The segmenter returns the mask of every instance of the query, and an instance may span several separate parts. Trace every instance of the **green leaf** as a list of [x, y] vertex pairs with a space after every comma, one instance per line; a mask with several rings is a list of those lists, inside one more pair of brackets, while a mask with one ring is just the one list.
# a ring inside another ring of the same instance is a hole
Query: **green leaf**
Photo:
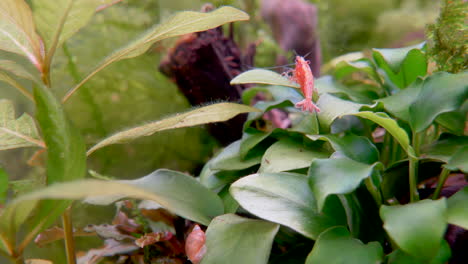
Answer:
[[215, 218], [210, 224], [206, 232], [206, 241], [207, 251], [200, 264], [218, 264], [220, 263], [231, 264], [247, 263], [264, 264], [268, 263], [268, 259], [274, 238], [279, 228], [279, 225], [260, 220], [255, 220], [241, 217], [231, 214], [227, 214]]
[[150, 29], [140, 37], [132, 41], [127, 45], [112, 53], [102, 61], [78, 84], [73, 89], [72, 88], [62, 100], [65, 101], [80, 87], [97, 73], [111, 64], [117, 61], [135, 57], [141, 55], [149, 49], [153, 43], [168, 38], [182, 35], [194, 32], [204, 31], [231, 22], [244, 20], [248, 20], [249, 16], [244, 12], [229, 6], [225, 6], [208, 13], [195, 12], [189, 11], [181, 12], [173, 16], [162, 23]]
[[285, 139], [277, 142], [268, 148], [262, 158], [261, 166], [258, 172], [277, 172], [286, 171], [309, 167], [311, 163], [314, 159], [321, 158], [327, 158], [329, 155], [329, 153], [324, 152], [320, 149], [313, 150], [307, 148], [302, 144], [293, 140]]
[[401, 90], [394, 94], [389, 96], [375, 101], [384, 103], [384, 108], [390, 113], [396, 117], [400, 119], [409, 123], [410, 121], [410, 112], [409, 108], [412, 104], [417, 98], [420, 92], [423, 83], [423, 79], [416, 79], [410, 86], [403, 90]]
[[427, 158], [440, 160], [446, 163], [448, 163], [451, 158], [464, 146], [468, 146], [468, 136], [455, 136], [451, 135], [435, 142], [429, 145], [426, 145], [421, 148], [422, 155], [420, 156]]
[[271, 135], [271, 132], [266, 133], [258, 131], [255, 131], [251, 133], [244, 133], [241, 140], [239, 152], [240, 152], [240, 156], [243, 160], [246, 157], [250, 150], [251, 150], [261, 142], [267, 138]]
[[315, 159], [310, 167], [308, 174], [309, 180], [309, 184], [316, 198], [319, 211], [322, 211], [326, 200], [329, 195], [336, 194], [345, 194], [350, 193], [356, 189], [364, 179], [370, 177], [377, 163], [371, 165], [360, 163], [345, 157], [339, 157], [341, 158], [323, 159]]
[[450, 260], [451, 254], [451, 250], [449, 245], [446, 240], [442, 240], [442, 245], [438, 253], [429, 263], [423, 260], [419, 259], [407, 254], [399, 249], [395, 251], [388, 255], [388, 264], [443, 264]]
[[368, 264], [382, 263], [384, 254], [381, 245], [377, 242], [371, 242], [367, 244], [362, 243], [360, 240], [353, 238], [345, 227], [333, 227], [321, 234], [318, 238], [311, 252], [307, 258], [306, 263], [307, 264], [351, 263]]
[[[101, 5], [108, 4], [113, 2], [116, 0], [66, 0], [54, 1], [32, 0], [32, 4], [34, 11], [34, 22], [35, 20], [39, 32], [44, 39], [46, 48], [50, 51], [59, 46], [87, 24], [91, 19], [97, 8]], [[49, 52], [48, 56], [53, 56]]]
[[231, 85], [240, 84], [249, 84], [253, 83], [266, 84], [284, 86], [300, 89], [300, 85], [277, 73], [269, 70], [261, 69], [254, 69], [242, 73], [238, 75], [233, 79], [232, 79], [230, 83]]
[[257, 112], [260, 110], [249, 106], [231, 103], [219, 103], [199, 108], [182, 114], [176, 114], [175, 116], [141, 126], [129, 129], [115, 134], [101, 141], [88, 150], [87, 155], [89, 155], [96, 150], [109, 145], [129, 142], [130, 141], [145, 136], [149, 136], [157, 132], [170, 129], [188, 127], [216, 122], [220, 122], [228, 120], [239, 114], [249, 112]]
[[223, 205], [220, 199], [212, 192], [200, 184], [194, 178], [175, 171], [165, 170], [157, 170], [151, 174], [142, 178], [134, 180], [111, 181], [93, 180], [81, 180], [63, 183], [57, 183], [40, 190], [21, 196], [9, 204], [5, 209], [5, 215], [13, 215], [22, 214], [21, 207], [24, 203], [32, 200], [49, 199], [70, 199], [77, 200], [86, 199], [86, 202], [95, 204], [106, 205], [125, 197], [155, 201], [167, 209], [188, 219], [207, 225], [209, 224], [212, 218], [223, 213]]
[[40, 38], [35, 31], [35, 26], [32, 17], [32, 11], [24, 0], [2, 0], [0, 3], [0, 50], [3, 50], [19, 54], [28, 58], [36, 68], [41, 69], [42, 67], [41, 44]]
[[230, 192], [243, 208], [261, 218], [287, 226], [309, 238], [316, 239], [321, 232], [330, 227], [340, 225], [346, 225], [346, 218], [339, 201], [335, 200], [334, 203], [327, 204], [327, 212], [321, 213], [317, 210], [316, 201], [313, 194], [307, 184], [307, 177], [301, 174], [283, 173], [259, 173], [242, 178], [231, 185]]
[[15, 112], [13, 104], [11, 101], [4, 99], [0, 99], [0, 150], [11, 149], [25, 147], [40, 147], [45, 148], [45, 144], [40, 137], [33, 119], [31, 116], [25, 113], [17, 119], [15, 119]]
[[210, 170], [239, 170], [248, 168], [260, 163], [261, 161], [261, 155], [255, 155], [245, 160], [241, 159], [240, 153], [241, 139], [232, 143], [226, 147], [217, 155], [210, 161]]
[[347, 134], [341, 137], [335, 135], [329, 134], [331, 135], [307, 135], [307, 137], [313, 140], [325, 140], [329, 142], [332, 146], [335, 151], [339, 151], [347, 157], [356, 161], [369, 164], [373, 164], [379, 160], [379, 152], [375, 146], [367, 137], [354, 135], [355, 134]]
[[67, 117], [62, 106], [47, 87], [39, 85], [34, 90], [34, 95], [37, 107], [37, 111], [36, 116], [44, 138], [47, 148], [47, 184], [78, 179], [85, 177], [86, 167], [85, 145], [78, 130], [73, 126]]
[[363, 105], [349, 101], [341, 99], [332, 95], [326, 93], [321, 95], [317, 102], [317, 106], [322, 110], [318, 113], [318, 117], [320, 124], [321, 129], [328, 130], [335, 119], [343, 116], [358, 113], [360, 109]]
[[[436, 123], [446, 129], [451, 133], [456, 135], [461, 136], [464, 134], [465, 123], [467, 119], [467, 111], [463, 109], [463, 105], [459, 110], [455, 111], [447, 112], [441, 114], [435, 119]], [[465, 105], [468, 106], [468, 104]]]
[[1, 167], [0, 168], [0, 204], [5, 204], [7, 192], [9, 188], [9, 180], [8, 175], [5, 170]]
[[229, 186], [226, 186], [225, 188], [220, 191], [218, 195], [222, 199], [224, 207], [224, 210], [226, 214], [232, 213], [233, 214], [236, 212], [239, 207], [239, 203], [233, 198], [229, 191]]
[[380, 78], [374, 68], [371, 61], [368, 59], [364, 58], [356, 61], [342, 61], [338, 63], [335, 69], [333, 74], [337, 79], [341, 79], [353, 73], [358, 72], [363, 72], [376, 81], [380, 81]]
[[438, 252], [441, 246], [441, 242], [447, 226], [447, 207], [446, 198], [438, 200], [424, 200], [409, 204], [394, 206], [382, 206], [380, 209], [380, 214], [384, 222], [384, 228], [394, 242], [406, 253], [423, 260], [432, 260]]
[[412, 157], [415, 155], [412, 147], [411, 147], [408, 135], [404, 129], [400, 127], [396, 121], [388, 116], [386, 113], [376, 113], [364, 111], [365, 112], [360, 112], [352, 115], [367, 119], [372, 121], [383, 127], [388, 132], [396, 139], [401, 146], [407, 153], [408, 155]]
[[12, 73], [18, 77], [29, 80], [35, 81], [36, 79], [33, 75], [26, 70], [23, 66], [13, 61], [7, 60], [0, 60], [0, 70]]
[[378, 67], [383, 70], [384, 76], [387, 80], [391, 81], [391, 85], [395, 85], [399, 88], [404, 88], [411, 84], [418, 76], [425, 77], [427, 70], [427, 64], [425, 56], [421, 49], [424, 43], [413, 46], [395, 49], [374, 49], [372, 54], [375, 62]]
[[468, 187], [465, 187], [452, 196], [447, 200], [447, 205], [448, 209], [447, 211], [448, 219], [448, 223], [456, 225], [468, 230]]
[[464, 146], [459, 148], [453, 155], [445, 166], [445, 167], [450, 169], [451, 170], [458, 170], [458, 169], [465, 173], [468, 173], [468, 145], [464, 145]]
[[410, 125], [415, 132], [420, 132], [426, 129], [434, 120], [440, 114], [456, 110], [468, 99], [468, 85], [466, 81], [468, 78], [468, 72], [464, 72], [456, 74], [452, 74], [443, 72], [438, 72], [426, 79], [416, 100], [410, 106]]

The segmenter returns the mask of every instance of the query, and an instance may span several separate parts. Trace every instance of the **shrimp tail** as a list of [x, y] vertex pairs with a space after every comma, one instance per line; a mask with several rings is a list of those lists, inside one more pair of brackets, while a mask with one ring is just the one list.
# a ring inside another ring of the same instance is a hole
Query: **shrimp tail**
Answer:
[[317, 113], [320, 112], [320, 109], [313, 103], [311, 99], [307, 99], [307, 98], [295, 104], [296, 109], [297, 108], [300, 108], [302, 111], [317, 112]]

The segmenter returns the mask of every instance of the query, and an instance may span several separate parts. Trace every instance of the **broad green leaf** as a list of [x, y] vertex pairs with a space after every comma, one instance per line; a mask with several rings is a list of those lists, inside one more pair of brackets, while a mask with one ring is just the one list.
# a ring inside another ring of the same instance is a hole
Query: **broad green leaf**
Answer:
[[360, 112], [352, 115], [367, 119], [372, 121], [383, 127], [388, 132], [396, 139], [401, 146], [407, 153], [410, 157], [415, 156], [414, 151], [409, 142], [409, 138], [405, 130], [401, 128], [395, 120], [391, 118], [385, 113], [376, 113], [364, 111], [365, 112]]
[[261, 152], [259, 155], [255, 155], [244, 160], [241, 158], [240, 153], [241, 139], [232, 143], [226, 147], [216, 156], [210, 161], [210, 170], [239, 170], [248, 168], [260, 163], [261, 161]]
[[226, 214], [230, 214], [230, 213], [234, 214], [237, 210], [239, 208], [239, 204], [232, 196], [229, 191], [229, 186], [227, 186], [222, 190], [221, 190], [218, 195], [222, 199], [224, 207], [224, 210]]
[[350, 235], [348, 230], [344, 227], [333, 227], [322, 233], [318, 238], [311, 252], [307, 258], [306, 264], [357, 263], [362, 264], [374, 264], [383, 262], [384, 254], [381, 245], [377, 242], [372, 242], [365, 244]]
[[0, 50], [3, 50], [19, 54], [28, 58], [37, 69], [42, 69], [41, 42], [40, 38], [36, 33], [31, 10], [24, 0], [2, 0], [0, 3]]
[[245, 218], [231, 214], [227, 214], [215, 218], [210, 224], [206, 232], [206, 241], [207, 251], [200, 264], [217, 264], [221, 263], [228, 264], [251, 263], [260, 264], [264, 264], [268, 263], [268, 259], [274, 238], [279, 228], [279, 225], [264, 221]]
[[7, 192], [9, 188], [9, 179], [7, 174], [5, 170], [1, 167], [0, 168], [0, 205], [5, 203], [6, 199]]
[[24, 203], [32, 200], [49, 199], [63, 199], [78, 200], [85, 199], [89, 203], [105, 205], [109, 204], [125, 197], [155, 201], [167, 209], [188, 219], [207, 225], [209, 224], [212, 218], [223, 213], [223, 206], [221, 200], [213, 193], [199, 183], [193, 178], [178, 172], [166, 170], [158, 170], [151, 174], [142, 178], [136, 180], [114, 181], [90, 180], [81, 180], [63, 183], [57, 183], [40, 190], [21, 196], [7, 206], [4, 214], [9, 215], [16, 215], [22, 213], [20, 209]]
[[375, 62], [378, 67], [383, 70], [384, 78], [388, 81], [390, 86], [397, 85], [392, 89], [399, 88], [404, 88], [411, 84], [418, 76], [425, 77], [427, 70], [427, 64], [425, 54], [420, 50], [424, 43], [413, 46], [395, 49], [374, 49], [372, 54]]
[[308, 174], [310, 187], [316, 198], [319, 211], [322, 211], [327, 197], [333, 194], [345, 194], [350, 193], [356, 189], [364, 179], [370, 177], [377, 163], [370, 165], [358, 162], [345, 157], [339, 157], [341, 158], [323, 159], [315, 159], [310, 167]]
[[244, 20], [248, 20], [249, 16], [244, 12], [232, 7], [226, 6], [207, 13], [195, 12], [189, 11], [181, 12], [173, 16], [162, 23], [150, 29], [138, 38], [132, 41], [127, 45], [119, 49], [111, 54], [99, 63], [83, 80], [67, 93], [63, 100], [65, 101], [80, 87], [97, 73], [111, 64], [119, 60], [131, 58], [141, 55], [149, 49], [153, 43], [168, 38], [182, 35], [194, 32], [204, 31], [231, 22]]
[[271, 132], [266, 132], [268, 133], [257, 131], [250, 133], [244, 133], [241, 140], [239, 152], [240, 152], [240, 157], [243, 159], [247, 156], [248, 152], [261, 142], [271, 135]]
[[335, 119], [341, 117], [345, 115], [354, 114], [358, 112], [362, 105], [349, 101], [344, 100], [329, 94], [325, 93], [326, 94], [322, 94], [317, 102], [317, 106], [322, 110], [318, 114], [318, 118], [320, 122], [321, 129], [327, 130]]
[[415, 101], [409, 106], [410, 120], [410, 125], [415, 132], [420, 132], [426, 129], [435, 119], [440, 114], [456, 110], [468, 99], [468, 85], [466, 81], [468, 78], [468, 72], [464, 72], [456, 74], [452, 74], [443, 72], [439, 72], [425, 79], [419, 94]]
[[[54, 1], [32, 0], [32, 4], [34, 11], [34, 19], [37, 26], [38, 30], [45, 42], [45, 45], [48, 50], [54, 49], [73, 35], [90, 21], [97, 8], [101, 5], [108, 4], [116, 0], [64, 0]], [[48, 56], [52, 56], [52, 54], [48, 54]]]
[[347, 157], [356, 161], [369, 164], [376, 163], [379, 159], [379, 152], [375, 146], [367, 137], [359, 136], [352, 134], [348, 134], [344, 136], [340, 137], [339, 136], [330, 134], [331, 135], [307, 135], [307, 137], [313, 140], [325, 140], [329, 142], [332, 146], [334, 150], [343, 153]]
[[375, 101], [384, 103], [384, 108], [390, 113], [396, 117], [400, 119], [409, 123], [410, 121], [410, 112], [409, 107], [417, 98], [421, 89], [423, 83], [423, 79], [416, 79], [410, 86], [403, 90], [401, 90], [394, 94], [389, 96]]
[[465, 187], [452, 196], [447, 200], [447, 207], [448, 223], [456, 225], [468, 230], [468, 187]]
[[465, 173], [468, 173], [468, 145], [463, 145], [465, 146], [460, 147], [453, 155], [445, 166], [446, 167], [452, 170], [458, 170], [458, 169]]
[[436, 159], [440, 160], [446, 163], [448, 163], [451, 158], [463, 147], [468, 145], [468, 136], [455, 136], [451, 135], [447, 137], [445, 137], [429, 145], [426, 145], [421, 148], [422, 155], [421, 156], [425, 158]]
[[31, 93], [22, 85], [17, 81], [4, 72], [0, 71], [0, 82], [4, 82], [10, 85], [15, 88], [24, 95], [34, 102], [34, 99]]
[[182, 114], [176, 114], [175, 116], [141, 126], [129, 129], [115, 134], [103, 140], [88, 150], [87, 155], [89, 155], [96, 150], [106, 146], [114, 144], [125, 143], [138, 138], [151, 135], [157, 132], [170, 129], [195, 126], [198, 125], [225, 121], [230, 119], [241, 113], [253, 112], [257, 112], [260, 110], [249, 106], [231, 103], [219, 103], [199, 108]]
[[327, 212], [321, 213], [317, 210], [316, 201], [313, 194], [307, 184], [307, 177], [301, 174], [285, 173], [259, 173], [242, 178], [231, 185], [230, 192], [243, 208], [261, 218], [287, 226], [309, 238], [316, 239], [321, 232], [330, 227], [338, 225], [346, 226], [346, 218], [344, 214], [343, 209], [337, 200], [331, 205], [327, 206]]
[[37, 120], [42, 131], [47, 148], [47, 184], [78, 179], [85, 177], [86, 167], [86, 162], [85, 145], [78, 131], [71, 123], [65, 113], [61, 105], [47, 87], [40, 85], [34, 88], [34, 95], [37, 107]]
[[393, 241], [406, 253], [423, 260], [430, 260], [434, 258], [439, 251], [441, 244], [447, 225], [447, 207], [446, 198], [438, 200], [424, 200], [409, 204], [393, 206], [382, 206], [380, 209], [380, 214], [384, 222], [384, 228]]
[[380, 78], [374, 68], [371, 61], [368, 59], [364, 58], [356, 61], [343, 61], [337, 64], [333, 74], [337, 79], [341, 79], [355, 72], [363, 72], [367, 74], [368, 76], [377, 81], [380, 81]]
[[[465, 122], [467, 118], [468, 111], [463, 109], [463, 105], [461, 108], [456, 111], [446, 112], [439, 115], [436, 117], [435, 122], [441, 126], [446, 129], [451, 133], [455, 135], [461, 136], [464, 134]], [[465, 104], [468, 108], [468, 101], [465, 101]]]
[[403, 251], [399, 249], [395, 250], [395, 251], [388, 255], [388, 264], [443, 264], [450, 260], [451, 254], [451, 250], [449, 245], [446, 240], [442, 240], [442, 245], [439, 251], [435, 257], [429, 262], [422, 260], [407, 254]]
[[15, 119], [15, 113], [13, 104], [11, 101], [4, 99], [0, 99], [0, 150], [11, 149], [25, 147], [40, 147], [45, 148], [45, 144], [40, 137], [33, 119], [31, 116], [25, 113], [17, 119]]
[[291, 81], [287, 78], [275, 72], [269, 70], [261, 69], [254, 69], [242, 73], [238, 75], [230, 81], [231, 85], [240, 84], [249, 84], [253, 83], [264, 84], [284, 86], [290, 87], [298, 89], [300, 88], [299, 84]]
[[309, 167], [313, 160], [319, 158], [327, 158], [330, 154], [320, 149], [311, 149], [307, 148], [302, 144], [292, 140], [286, 139], [277, 142], [268, 148], [263, 156], [259, 172], [277, 172], [286, 171]]

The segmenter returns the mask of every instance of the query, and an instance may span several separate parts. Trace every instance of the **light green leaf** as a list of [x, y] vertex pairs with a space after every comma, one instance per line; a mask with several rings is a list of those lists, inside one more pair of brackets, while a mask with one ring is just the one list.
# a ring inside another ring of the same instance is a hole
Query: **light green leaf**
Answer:
[[267, 138], [271, 135], [271, 132], [266, 133], [258, 131], [254, 131], [256, 132], [248, 133], [248, 132], [243, 134], [240, 145], [240, 156], [243, 160], [245, 158], [251, 149], [252, 149], [261, 142]]
[[15, 113], [13, 104], [11, 101], [4, 99], [0, 99], [0, 150], [11, 149], [25, 147], [40, 147], [45, 148], [45, 144], [40, 137], [33, 119], [31, 116], [25, 113], [19, 118], [15, 120]]
[[109, 145], [129, 142], [130, 141], [145, 136], [149, 136], [157, 132], [170, 129], [188, 127], [216, 122], [220, 122], [228, 120], [239, 114], [249, 112], [257, 112], [260, 110], [249, 106], [231, 103], [218, 103], [193, 110], [182, 114], [178, 114], [172, 117], [161, 120], [120, 132], [117, 133], [103, 140], [88, 150], [87, 155], [89, 155], [96, 150]]
[[246, 159], [245, 160], [241, 159], [240, 153], [241, 139], [232, 143], [226, 147], [215, 157], [211, 160], [209, 168], [212, 170], [239, 170], [248, 168], [260, 163], [261, 159], [261, 152], [260, 155], [254, 155]]
[[141, 55], [149, 49], [153, 43], [168, 38], [182, 35], [194, 32], [204, 31], [231, 22], [244, 20], [248, 20], [249, 16], [244, 12], [232, 7], [226, 6], [207, 13], [187, 11], [178, 13], [162, 23], [150, 29], [140, 37], [132, 41], [127, 45], [112, 53], [102, 61], [83, 80], [67, 93], [63, 99], [65, 101], [80, 87], [97, 73], [111, 64], [117, 61], [134, 57]]
[[448, 219], [448, 223], [456, 225], [468, 230], [468, 187], [465, 187], [452, 196], [447, 200], [448, 212], [447, 210]]
[[269, 70], [261, 69], [254, 69], [242, 73], [238, 75], [230, 81], [231, 85], [238, 84], [249, 84], [254, 83], [265, 84], [285, 86], [300, 89], [300, 85], [277, 73]]
[[409, 138], [405, 130], [401, 128], [395, 120], [391, 118], [385, 113], [376, 113], [364, 111], [365, 112], [360, 112], [352, 115], [367, 119], [372, 121], [383, 127], [388, 132], [396, 139], [401, 146], [407, 153], [409, 156], [414, 157], [414, 151], [410, 144]]
[[167, 170], [159, 170], [138, 180], [118, 181], [84, 180], [62, 183], [57, 183], [40, 190], [21, 196], [12, 202], [6, 207], [1, 219], [5, 219], [5, 216], [15, 216], [22, 213], [22, 205], [32, 200], [49, 199], [64, 199], [77, 200], [86, 199], [87, 202], [95, 204], [109, 204], [119, 199], [126, 197], [130, 197], [138, 199], [155, 201], [167, 209], [188, 219], [207, 225], [209, 224], [212, 218], [223, 213], [223, 204], [216, 194], [204, 187], [193, 178], [178, 172]]
[[345, 157], [329, 159], [315, 159], [310, 167], [308, 174], [309, 180], [309, 184], [317, 200], [317, 206], [320, 212], [323, 208], [327, 197], [333, 194], [345, 194], [350, 193], [356, 189], [364, 179], [370, 177], [377, 163], [371, 165], [360, 163]]
[[468, 145], [464, 145], [459, 148], [452, 156], [448, 162], [445, 166], [446, 167], [452, 170], [458, 170], [458, 169], [465, 173], [468, 173]]
[[416, 100], [409, 106], [410, 120], [410, 124], [413, 130], [417, 132], [420, 132], [426, 129], [434, 120], [440, 114], [458, 109], [468, 98], [468, 85], [466, 80], [468, 80], [468, 72], [464, 72], [456, 74], [452, 74], [443, 72], [438, 72], [426, 79]]
[[394, 206], [382, 206], [380, 209], [380, 214], [384, 222], [384, 228], [394, 242], [406, 253], [423, 260], [432, 260], [438, 252], [441, 246], [441, 242], [447, 226], [447, 207], [446, 198], [438, 200], [424, 200], [409, 204]]
[[362, 243], [360, 240], [353, 238], [345, 227], [333, 227], [322, 233], [318, 238], [312, 250], [306, 260], [306, 264], [319, 264], [342, 263], [374, 264], [383, 262], [384, 255], [382, 247], [378, 242], [371, 242], [367, 244]]
[[36, 80], [34, 76], [25, 69], [24, 67], [17, 63], [13, 61], [7, 60], [0, 60], [0, 71], [4, 71], [9, 72], [21, 78], [27, 79], [32, 81]]
[[41, 69], [42, 67], [41, 44], [40, 38], [35, 31], [35, 26], [32, 17], [32, 11], [24, 0], [2, 0], [0, 3], [0, 49], [19, 54], [28, 58], [36, 68]]
[[329, 154], [320, 149], [314, 150], [306, 148], [303, 144], [296, 142], [292, 140], [285, 139], [277, 142], [268, 148], [262, 158], [261, 166], [258, 172], [277, 172], [286, 171], [303, 168], [309, 167], [311, 163], [314, 159], [321, 158], [327, 158]]
[[264, 264], [268, 263], [268, 259], [274, 238], [279, 228], [279, 225], [260, 220], [255, 220], [241, 217], [231, 214], [227, 214], [215, 218], [210, 224], [206, 232], [206, 241], [207, 251], [200, 264], [217, 264], [221, 263], [228, 264], [251, 263], [260, 264]]
[[358, 113], [360, 108], [364, 105], [356, 103], [350, 101], [344, 100], [327, 93], [321, 95], [317, 102], [317, 106], [322, 110], [318, 113], [318, 117], [320, 124], [320, 128], [325, 130], [329, 129], [333, 121], [337, 118], [347, 115]]
[[327, 204], [327, 211], [321, 213], [317, 210], [316, 201], [313, 194], [307, 184], [307, 177], [301, 174], [285, 173], [261, 173], [243, 177], [231, 185], [230, 192], [243, 208], [261, 218], [287, 226], [309, 238], [316, 239], [320, 233], [330, 227], [340, 225], [346, 226], [346, 218], [343, 209], [338, 200], [334, 200], [333, 203]]
[[395, 251], [388, 255], [388, 264], [443, 264], [447, 263], [450, 259], [451, 255], [451, 250], [449, 245], [446, 240], [442, 240], [442, 245], [439, 251], [435, 257], [428, 263], [427, 261], [419, 259], [407, 254], [403, 251], [399, 249], [395, 250]]
[[341, 79], [346, 76], [355, 72], [365, 72], [368, 76], [377, 81], [380, 81], [380, 78], [374, 68], [371, 61], [368, 59], [364, 58], [356, 61], [342, 61], [338, 63], [335, 69], [333, 74], [337, 79]]
[[44, 39], [46, 48], [51, 51], [53, 52], [46, 55], [52, 56], [55, 49], [88, 23], [96, 11], [96, 8], [104, 4], [108, 4], [116, 0], [64, 0], [54, 1], [32, 0], [32, 4], [34, 11], [34, 22], [35, 20], [39, 32]]

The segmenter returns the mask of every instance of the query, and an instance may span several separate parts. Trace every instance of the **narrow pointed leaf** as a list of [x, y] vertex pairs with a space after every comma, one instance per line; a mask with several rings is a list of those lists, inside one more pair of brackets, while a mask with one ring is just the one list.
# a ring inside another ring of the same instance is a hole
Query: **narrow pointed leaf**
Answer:
[[215, 218], [210, 224], [206, 232], [206, 241], [207, 251], [200, 264], [217, 264], [221, 263], [228, 264], [251, 263], [260, 264], [264, 264], [268, 263], [268, 259], [274, 238], [279, 228], [279, 225], [261, 220], [255, 220], [241, 217], [231, 214], [227, 214]]
[[14, 107], [12, 102], [1, 98], [0, 103], [0, 150], [11, 149], [25, 147], [45, 147], [44, 143], [41, 139], [33, 119], [31, 116], [25, 113], [19, 118], [15, 120], [15, 114]]
[[330, 227], [340, 225], [346, 226], [346, 217], [344, 216], [343, 209], [339, 203], [333, 203], [333, 206], [329, 206], [330, 210], [324, 213], [320, 213], [317, 208], [314, 196], [307, 184], [307, 178], [305, 175], [289, 173], [260, 173], [247, 176], [240, 179], [231, 185], [230, 192], [243, 208], [261, 218], [287, 226], [312, 239], [316, 239], [320, 233]]
[[416, 132], [420, 132], [427, 128], [435, 119], [440, 114], [458, 109], [468, 98], [468, 85], [466, 80], [468, 79], [468, 72], [464, 72], [456, 74], [452, 74], [443, 72], [439, 72], [427, 78], [422, 85], [420, 93], [414, 103], [409, 106], [410, 118], [410, 125]]
[[204, 31], [231, 22], [244, 20], [248, 20], [249, 16], [244, 12], [232, 7], [225, 6], [208, 13], [194, 12], [191, 11], [181, 12], [173, 16], [162, 23], [150, 29], [140, 37], [132, 41], [127, 45], [116, 51], [111, 54], [102, 61], [78, 84], [71, 90], [67, 94], [62, 100], [65, 101], [80, 87], [88, 80], [97, 73], [111, 64], [117, 61], [134, 57], [141, 55], [149, 49], [153, 43], [168, 38], [182, 35], [194, 32]]
[[320, 149], [316, 149], [314, 150], [306, 148], [303, 144], [290, 140], [280, 140], [268, 148], [262, 158], [261, 168], [260, 166], [259, 172], [277, 172], [286, 171], [309, 167], [313, 160], [319, 158], [323, 159], [328, 157], [330, 154]]
[[149, 136], [157, 132], [170, 129], [195, 126], [198, 125], [225, 121], [230, 119], [241, 113], [254, 112], [258, 112], [258, 109], [248, 106], [231, 103], [220, 103], [199, 108], [191, 111], [158, 121], [117, 133], [103, 140], [88, 150], [88, 156], [96, 150], [109, 145], [123, 143], [145, 136]]
[[307, 258], [306, 264], [318, 264], [341, 263], [348, 263], [371, 264], [382, 263], [384, 256], [383, 249], [378, 242], [371, 242], [367, 244], [362, 243], [359, 239], [353, 238], [345, 227], [333, 227], [321, 234], [318, 238], [311, 252]]
[[434, 201], [432, 200], [424, 200], [409, 204], [394, 206], [382, 206], [380, 209], [380, 214], [384, 222], [384, 228], [395, 243], [406, 253], [423, 260], [432, 260], [439, 251], [441, 244], [447, 225], [447, 207], [446, 198]]
[[16, 53], [26, 57], [39, 69], [42, 67], [41, 50], [41, 41], [35, 30], [35, 26], [33, 21], [31, 9], [24, 0], [2, 0], [0, 3], [0, 50]]
[[298, 89], [300, 88], [299, 84], [291, 81], [287, 78], [275, 72], [269, 70], [259, 69], [253, 69], [255, 70], [250, 70], [242, 73], [238, 75], [230, 81], [232, 85], [237, 84], [248, 84], [252, 83], [265, 84], [285, 86], [294, 88]]
[[370, 177], [377, 163], [371, 165], [358, 162], [345, 157], [340, 158], [330, 159], [315, 159], [310, 167], [308, 174], [309, 180], [309, 184], [317, 200], [317, 204], [319, 211], [322, 211], [323, 207], [328, 196], [335, 194], [346, 194], [355, 190], [365, 178]]
[[34, 9], [34, 17], [38, 30], [45, 42], [47, 49], [50, 49], [53, 43], [58, 46], [73, 35], [90, 21], [97, 8], [101, 5], [110, 3], [116, 0], [66, 0], [54, 1], [32, 0], [32, 4]]

